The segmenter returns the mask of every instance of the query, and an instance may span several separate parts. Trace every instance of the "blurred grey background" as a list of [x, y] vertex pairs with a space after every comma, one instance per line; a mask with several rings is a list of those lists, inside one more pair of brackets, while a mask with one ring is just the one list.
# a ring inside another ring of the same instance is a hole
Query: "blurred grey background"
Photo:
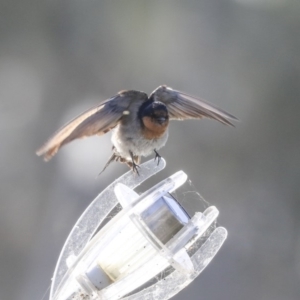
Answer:
[[101, 176], [97, 177], [110, 153], [110, 135], [77, 141], [65, 147], [48, 164], [35, 155], [35, 150], [61, 125], [77, 114], [124, 89], [137, 89], [149, 93], [159, 85], [164, 84], [211, 101], [238, 117], [241, 121], [233, 129], [210, 120], [178, 122], [171, 123], [169, 142], [160, 152], [167, 162], [167, 168], [154, 179], [158, 181], [178, 170], [184, 170], [205, 199], [221, 211], [219, 222], [228, 229], [229, 235], [225, 244], [214, 260], [196, 281], [173, 299], [272, 300], [300, 300], [300, 121], [300, 0], [244, 0], [126, 1], [67, 0], [56, 1], [0, 1], [0, 3], [0, 201], [0, 299], [41, 299], [50, 284], [55, 264], [63, 244], [74, 223], [93, 198], [112, 181], [127, 170], [125, 166], [114, 163]]

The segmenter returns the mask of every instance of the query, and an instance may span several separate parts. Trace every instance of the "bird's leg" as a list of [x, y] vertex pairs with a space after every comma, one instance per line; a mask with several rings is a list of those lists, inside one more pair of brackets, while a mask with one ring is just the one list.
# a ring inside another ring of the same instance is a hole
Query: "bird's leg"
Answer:
[[139, 169], [139, 165], [135, 163], [135, 159], [134, 155], [132, 151], [129, 151], [132, 161], [132, 162], [127, 164], [130, 166], [131, 166], [133, 172], [137, 173], [139, 176], [138, 167]]
[[157, 158], [158, 161], [157, 165], [159, 165], [161, 158], [161, 157], [157, 151], [156, 152], [156, 148], [155, 150], [154, 148], [155, 156], [154, 160], [156, 161]]

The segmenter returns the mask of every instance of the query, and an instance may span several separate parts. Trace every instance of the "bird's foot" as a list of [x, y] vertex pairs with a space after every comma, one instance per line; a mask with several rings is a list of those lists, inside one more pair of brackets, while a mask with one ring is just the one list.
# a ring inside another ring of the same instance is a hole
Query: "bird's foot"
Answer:
[[158, 166], [162, 157], [160, 156], [158, 152], [154, 149], [155, 155], [154, 160], [155, 162], [157, 158], [158, 163], [157, 161], [157, 166]]
[[138, 175], [140, 175], [138, 169], [139, 167], [140, 169], [140, 166], [134, 163], [132, 165], [132, 171]]
[[133, 162], [129, 162], [127, 161], [126, 163], [131, 170], [138, 175], [139, 175], [139, 173], [138, 168], [139, 168], [141, 167], [137, 164]]
[[127, 163], [128, 165], [132, 170], [132, 171], [138, 175], [140, 175], [138, 169], [139, 168], [141, 167], [136, 163], [134, 162], [139, 162], [139, 158], [138, 156], [134, 156], [134, 155], [130, 150], [130, 154], [132, 161]]

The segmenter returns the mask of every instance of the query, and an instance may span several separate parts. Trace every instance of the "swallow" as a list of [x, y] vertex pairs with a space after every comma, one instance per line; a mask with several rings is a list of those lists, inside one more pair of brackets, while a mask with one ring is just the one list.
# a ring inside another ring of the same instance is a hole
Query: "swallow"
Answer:
[[154, 152], [155, 158], [159, 162], [161, 157], [157, 151], [166, 144], [168, 137], [168, 128], [170, 120], [179, 120], [208, 118], [216, 120], [226, 125], [234, 126], [232, 121], [237, 121], [237, 118], [214, 105], [208, 102], [173, 89], [163, 84], [153, 91], [149, 96], [145, 93], [140, 91], [130, 90], [121, 91], [116, 95], [94, 107], [91, 108], [79, 115], [62, 127], [51, 136], [42, 147], [35, 152], [39, 156], [43, 156], [45, 161], [50, 160], [62, 146], [76, 139], [96, 135], [100, 136], [112, 130], [112, 154], [108, 161], [104, 167], [102, 173], [112, 161], [118, 161], [126, 164], [137, 174], [141, 156], [147, 156]]

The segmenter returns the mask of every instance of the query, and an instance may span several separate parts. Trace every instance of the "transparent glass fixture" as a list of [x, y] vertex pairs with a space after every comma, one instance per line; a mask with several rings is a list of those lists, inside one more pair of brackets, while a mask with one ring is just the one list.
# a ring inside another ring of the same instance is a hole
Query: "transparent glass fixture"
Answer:
[[[203, 213], [195, 211], [191, 217], [180, 203], [170, 194], [186, 182], [188, 176], [182, 171], [177, 172], [154, 186], [139, 196], [133, 189], [166, 166], [163, 158], [158, 166], [152, 160], [141, 165], [139, 177], [130, 170], [106, 188], [90, 205], [75, 224], [61, 252], [54, 274], [50, 295], [50, 300], [81, 299], [160, 299], [169, 299], [193, 281], [209, 263], [221, 247], [227, 235], [226, 228], [220, 227], [207, 231], [216, 219], [219, 213], [215, 206], [208, 207]], [[122, 208], [109, 222], [103, 223], [119, 202]], [[204, 242], [198, 243], [203, 239], [204, 233], [206, 238]]]

